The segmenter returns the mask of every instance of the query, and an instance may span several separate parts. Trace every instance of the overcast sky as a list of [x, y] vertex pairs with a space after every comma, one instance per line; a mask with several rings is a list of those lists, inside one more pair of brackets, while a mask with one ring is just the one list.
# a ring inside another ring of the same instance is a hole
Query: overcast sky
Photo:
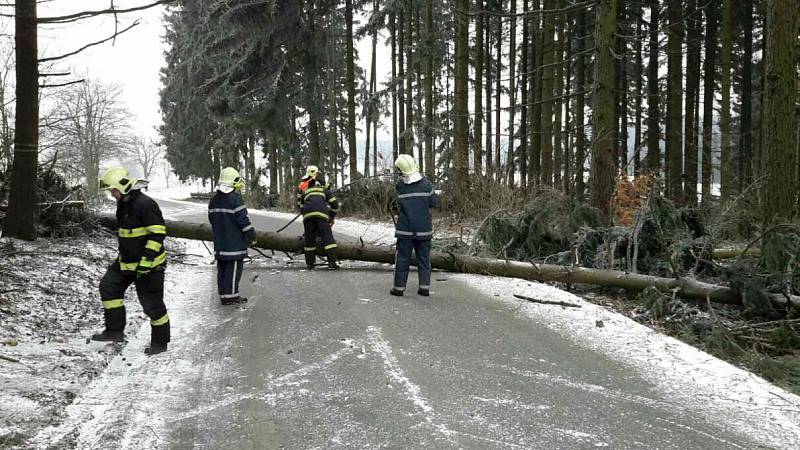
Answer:
[[[138, 19], [141, 24], [117, 38], [115, 43], [110, 42], [92, 47], [59, 63], [55, 68], [73, 71], [72, 79], [79, 79], [87, 76], [108, 83], [117, 83], [122, 87], [123, 99], [128, 108], [136, 117], [132, 126], [138, 135], [156, 137], [154, 128], [161, 122], [158, 107], [159, 71], [163, 64], [164, 46], [162, 42], [163, 29], [162, 20], [164, 8], [157, 7], [151, 9], [120, 16], [119, 29], [127, 27]], [[107, 16], [69, 24], [40, 26], [40, 56], [54, 56], [73, 51], [89, 43], [104, 39], [112, 35], [115, 27], [113, 16]], [[39, 17], [69, 14], [82, 11], [108, 8], [110, 0], [56, 0], [39, 5]], [[151, 0], [115, 0], [117, 8], [126, 8], [151, 3]], [[56, 79], [47, 79], [47, 83], [54, 83]], [[58, 82], [67, 81], [58, 77]]]
[[[162, 17], [166, 8], [157, 7], [121, 16], [119, 27], [124, 28], [138, 19], [141, 24], [117, 38], [115, 43], [108, 42], [88, 49], [59, 63], [57, 69], [72, 70], [76, 80], [85, 76], [108, 83], [118, 83], [122, 88], [123, 100], [136, 118], [133, 127], [138, 134], [155, 137], [156, 133], [154, 129], [161, 121], [158, 107], [159, 71], [163, 65], [165, 46], [161, 39], [164, 33]], [[114, 20], [111, 15], [75, 23], [55, 26], [49, 25], [40, 27], [40, 56], [54, 56], [75, 50], [91, 42], [100, 40], [112, 35], [114, 31]], [[110, 0], [55, 0], [40, 4], [39, 13], [41, 17], [70, 14], [75, 12], [108, 8]], [[378, 37], [379, 51], [377, 73], [379, 88], [390, 74], [389, 50], [382, 44], [385, 37]], [[367, 38], [357, 43], [363, 67], [368, 74], [371, 46], [371, 41]], [[117, 8], [126, 8], [151, 3], [152, 0], [115, 0]], [[390, 129], [383, 129], [381, 135], [388, 136]]]

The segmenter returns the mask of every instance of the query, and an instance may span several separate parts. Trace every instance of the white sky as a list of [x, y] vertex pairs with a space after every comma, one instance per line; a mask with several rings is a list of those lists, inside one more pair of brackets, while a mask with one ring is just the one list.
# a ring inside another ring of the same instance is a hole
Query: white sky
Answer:
[[[156, 137], [155, 128], [161, 121], [158, 105], [159, 71], [164, 63], [163, 52], [167, 49], [162, 40], [164, 32], [162, 18], [165, 7], [157, 7], [150, 9], [120, 16], [120, 29], [139, 19], [141, 24], [119, 37], [115, 43], [109, 42], [88, 49], [59, 63], [54, 71], [72, 70], [75, 80], [86, 76], [108, 83], [118, 83], [122, 88], [123, 100], [136, 118], [132, 126], [139, 135]], [[54, 56], [75, 50], [87, 44], [110, 36], [114, 30], [114, 21], [112, 15], [64, 25], [40, 26], [40, 56]], [[54, 0], [49, 3], [40, 4], [39, 13], [41, 17], [70, 14], [75, 12], [108, 8], [110, 0]], [[391, 76], [390, 50], [382, 44], [387, 36], [379, 36], [377, 69], [378, 89]], [[371, 40], [367, 37], [356, 44], [361, 58], [361, 65], [368, 75], [370, 60]], [[115, 0], [117, 8], [127, 8], [151, 3], [152, 0]], [[379, 139], [390, 137], [390, 128], [384, 127], [379, 133]], [[61, 77], [44, 80], [48, 83], [68, 81]]]
[[[74, 76], [67, 78], [62, 77], [45, 79], [44, 83], [57, 83], [87, 77], [107, 83], [118, 83], [122, 88], [122, 99], [135, 118], [132, 127], [138, 135], [156, 137], [155, 127], [160, 123], [160, 115], [158, 107], [159, 71], [163, 65], [165, 48], [162, 42], [163, 26], [161, 18], [164, 11], [163, 6], [120, 16], [119, 28], [123, 29], [138, 19], [142, 23], [117, 38], [116, 43], [111, 41], [88, 49], [57, 64], [53, 71], [59, 72], [71, 70]], [[115, 27], [113, 16], [99, 18], [63, 25], [41, 25], [39, 31], [39, 45], [40, 57], [54, 56], [73, 51], [89, 43], [104, 39], [112, 35]], [[39, 5], [39, 17], [70, 14], [81, 11], [107, 9], [111, 0], [55, 0]], [[115, 0], [115, 7], [128, 8], [151, 3], [151, 0]]]

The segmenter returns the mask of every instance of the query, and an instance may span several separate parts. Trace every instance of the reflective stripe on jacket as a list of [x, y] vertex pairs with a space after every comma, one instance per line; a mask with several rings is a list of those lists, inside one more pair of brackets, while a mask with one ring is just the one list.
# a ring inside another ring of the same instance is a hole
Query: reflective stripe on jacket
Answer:
[[339, 205], [338, 201], [331, 192], [330, 184], [320, 180], [305, 178], [299, 185], [297, 197], [297, 205], [300, 209], [303, 215], [304, 220], [315, 218], [320, 218], [326, 220], [332, 220], [335, 216], [339, 209]]
[[137, 189], [128, 194], [117, 205], [116, 215], [119, 226], [118, 233], [119, 254], [118, 261], [122, 271], [135, 271], [140, 267], [144, 269], [149, 269], [166, 264], [166, 254], [163, 243], [166, 235], [166, 227], [158, 204], [152, 199]]
[[402, 239], [414, 239], [425, 240], [432, 239], [433, 231], [431, 209], [437, 205], [438, 199], [432, 183], [424, 177], [415, 183], [406, 184], [401, 181], [396, 185], [398, 216], [395, 233], [395, 237]]
[[228, 193], [217, 191], [209, 203], [208, 217], [213, 231], [215, 258], [225, 260], [235, 260], [242, 259], [247, 256], [248, 241], [255, 239], [255, 230], [249, 219], [246, 207], [240, 195], [235, 191]]

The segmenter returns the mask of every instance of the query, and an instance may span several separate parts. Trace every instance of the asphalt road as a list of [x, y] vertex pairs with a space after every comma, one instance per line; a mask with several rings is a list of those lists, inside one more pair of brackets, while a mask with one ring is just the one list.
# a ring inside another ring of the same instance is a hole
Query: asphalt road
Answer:
[[[194, 368], [180, 390], [171, 392], [161, 415], [168, 418], [168, 435], [160, 436], [159, 448], [248, 449], [279, 448], [512, 448], [571, 449], [594, 448], [688, 449], [757, 448], [756, 444], [721, 425], [710, 423], [692, 411], [680, 408], [618, 362], [574, 344], [547, 327], [519, 314], [512, 306], [481, 295], [464, 282], [447, 279], [447, 274], [435, 272], [431, 298], [415, 296], [416, 274], [411, 272], [410, 296], [390, 297], [391, 266], [349, 262], [338, 272], [304, 270], [277, 259], [247, 266], [241, 289], [251, 300], [243, 307], [222, 307], [212, 291], [186, 292], [200, 306], [192, 306], [203, 318], [203, 327], [193, 327], [184, 343], [171, 347]], [[206, 221], [205, 212], [177, 203], [161, 202], [166, 213], [177, 219]], [[257, 229], [277, 229], [287, 221], [253, 216]], [[204, 266], [209, 278], [214, 277], [213, 267]], [[286, 232], [301, 233], [298, 223]]]

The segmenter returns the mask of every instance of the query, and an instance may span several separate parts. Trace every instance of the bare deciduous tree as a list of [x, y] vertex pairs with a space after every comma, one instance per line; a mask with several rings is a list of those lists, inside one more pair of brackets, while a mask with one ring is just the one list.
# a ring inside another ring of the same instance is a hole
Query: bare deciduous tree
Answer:
[[43, 156], [64, 175], [67, 181], [74, 183], [83, 182], [89, 197], [96, 193], [100, 164], [104, 159], [128, 153], [132, 142], [129, 126], [131, 115], [121, 102], [121, 87], [114, 85], [108, 85], [92, 80], [82, 83], [68, 86], [60, 90], [54, 97], [55, 103], [50, 121], [44, 131], [42, 148], [48, 148]]
[[138, 137], [133, 139], [132, 143], [126, 153], [129, 158], [142, 167], [142, 172], [145, 179], [150, 179], [150, 176], [158, 165], [164, 154], [164, 148], [157, 143], [148, 138]]

